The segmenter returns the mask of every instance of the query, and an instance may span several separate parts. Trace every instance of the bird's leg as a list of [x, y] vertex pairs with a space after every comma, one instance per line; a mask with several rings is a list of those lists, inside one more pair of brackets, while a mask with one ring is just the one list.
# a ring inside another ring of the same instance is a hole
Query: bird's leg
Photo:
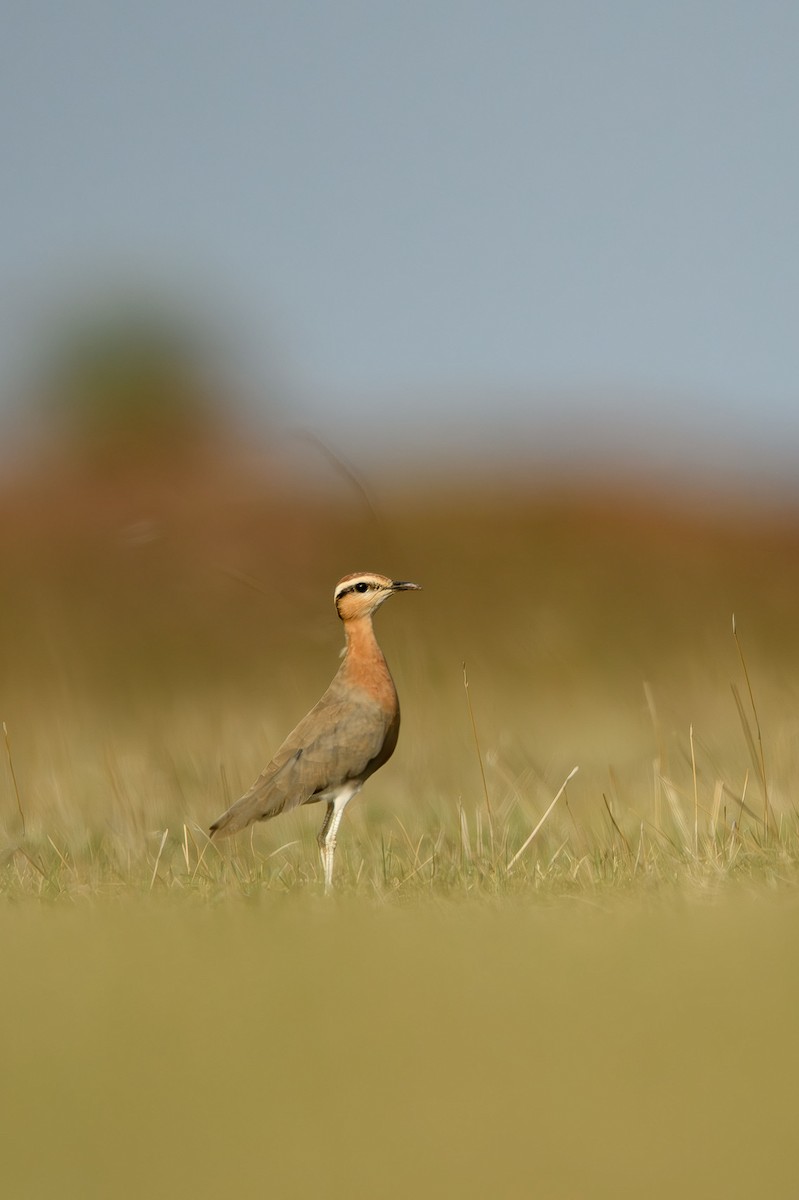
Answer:
[[323, 826], [318, 836], [318, 841], [324, 871], [325, 893], [329, 894], [332, 890], [333, 868], [337, 831], [343, 815], [344, 805], [331, 800], [327, 807], [327, 812]]
[[317, 839], [320, 849], [325, 881], [325, 894], [329, 894], [332, 890], [334, 856], [336, 845], [336, 837], [346, 804], [360, 788], [354, 787], [339, 792], [332, 800], [328, 801], [327, 810], [324, 822]]

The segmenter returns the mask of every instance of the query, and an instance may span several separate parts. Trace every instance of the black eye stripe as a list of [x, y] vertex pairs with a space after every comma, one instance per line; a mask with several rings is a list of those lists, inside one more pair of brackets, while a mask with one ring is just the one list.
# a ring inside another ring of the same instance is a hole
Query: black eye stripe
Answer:
[[375, 589], [375, 585], [365, 581], [361, 581], [345, 588], [337, 594], [337, 601], [349, 594], [356, 592], [362, 594]]

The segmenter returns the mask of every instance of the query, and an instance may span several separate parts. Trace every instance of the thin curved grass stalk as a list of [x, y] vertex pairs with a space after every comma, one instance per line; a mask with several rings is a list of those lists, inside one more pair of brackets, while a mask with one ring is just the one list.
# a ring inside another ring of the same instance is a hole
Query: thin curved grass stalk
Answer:
[[492, 860], [494, 856], [494, 824], [490, 798], [477, 729], [469, 692], [469, 686], [466, 663], [463, 662], [463, 680], [471, 726], [481, 774], [489, 826], [489, 837]]
[[25, 816], [21, 801], [11, 750], [10, 739], [6, 723], [4, 720], [3, 728], [7, 757], [19, 813], [21, 820], [23, 839], [26, 835], [26, 827]]
[[[746, 663], [737, 630], [735, 615], [732, 614], [732, 631], [741, 662], [747, 687], [754, 720], [757, 740], [757, 755], [755, 759], [760, 774], [763, 796], [763, 815], [764, 835], [768, 835], [770, 820], [770, 809], [763, 742], [760, 724], [757, 709]], [[751, 737], [735, 687], [733, 685], [733, 690], [744, 727], [751, 745]]]
[[507, 868], [509, 874], [532, 842], [544, 824], [560, 798], [563, 794], [568, 784], [578, 771], [579, 767], [575, 766], [566, 778], [545, 812], [533, 830], [520, 848], [510, 861]]

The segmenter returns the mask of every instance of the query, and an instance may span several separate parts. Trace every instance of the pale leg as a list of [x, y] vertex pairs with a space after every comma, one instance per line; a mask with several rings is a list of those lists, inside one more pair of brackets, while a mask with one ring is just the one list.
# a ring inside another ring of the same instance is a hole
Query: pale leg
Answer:
[[318, 841], [324, 873], [325, 887], [325, 894], [332, 892], [333, 868], [337, 832], [346, 806], [349, 800], [361, 789], [349, 786], [341, 789], [328, 803], [325, 820], [318, 836]]

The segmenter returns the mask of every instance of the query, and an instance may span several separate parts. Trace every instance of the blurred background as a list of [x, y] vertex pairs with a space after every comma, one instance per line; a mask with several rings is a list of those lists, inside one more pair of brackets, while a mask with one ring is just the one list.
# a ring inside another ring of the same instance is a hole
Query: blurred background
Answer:
[[[798, 245], [799, 5], [785, 0], [263, 0], [5, 1], [0, 46], [0, 934], [3, 951], [2, 1169], [15, 1197], [239, 1194], [363, 1195], [460, 1194], [578, 1196], [663, 1195], [794, 1196], [796, 984], [796, 779], [799, 773]], [[331, 600], [338, 577], [364, 568], [419, 582], [425, 590], [390, 601], [375, 622], [404, 706], [399, 750], [348, 810], [336, 852], [337, 903], [322, 904], [316, 843], [318, 804], [216, 848], [203, 831], [252, 781], [336, 671], [343, 636]], [[575, 764], [581, 769], [512, 876], [503, 871]]]
[[[799, 10], [788, 4], [581, 2], [249, 4], [143, 0], [135, 5], [10, 5], [5, 14], [0, 83], [2, 122], [0, 361], [0, 699], [40, 803], [87, 810], [100, 706], [113, 762], [138, 756], [144, 778], [168, 751], [191, 780], [171, 796], [203, 824], [258, 771], [279, 737], [330, 678], [340, 639], [329, 596], [342, 573], [365, 567], [420, 581], [424, 596], [381, 616], [381, 633], [400, 686], [412, 735], [403, 787], [448, 803], [480, 786], [464, 701], [462, 663], [468, 663], [476, 719], [501, 790], [549, 793], [576, 761], [587, 765], [586, 804], [631, 771], [635, 796], [652, 789], [651, 759], [696, 721], [710, 758], [737, 739], [729, 771], [742, 781], [749, 762], [728, 687], [740, 668], [730, 626], [736, 611], [756, 677], [777, 685], [762, 701], [778, 759], [793, 767], [796, 653], [793, 634], [799, 555], [796, 478], [799, 165], [794, 151], [799, 89]], [[69, 765], [76, 774], [66, 799], [52, 783]], [[263, 721], [246, 752], [240, 743], [258, 711]], [[109, 780], [94, 780], [100, 812]]]

